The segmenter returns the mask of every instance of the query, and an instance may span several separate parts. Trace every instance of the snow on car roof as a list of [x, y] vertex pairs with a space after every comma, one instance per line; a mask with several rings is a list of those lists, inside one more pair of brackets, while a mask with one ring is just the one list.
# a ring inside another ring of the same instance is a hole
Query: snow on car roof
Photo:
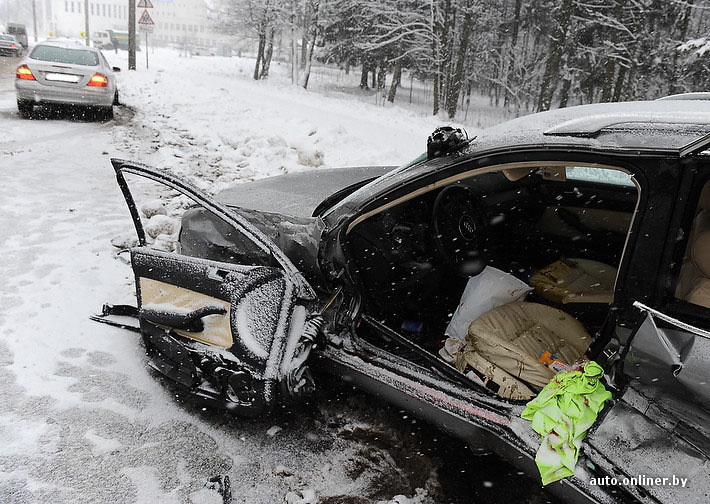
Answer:
[[57, 38], [55, 39], [49, 39], [38, 43], [37, 45], [45, 45], [68, 48], [77, 49], [78, 47], [90, 51], [95, 52], [99, 51], [95, 48], [90, 46], [86, 46], [83, 42], [75, 39], [65, 38]]
[[672, 100], [593, 104], [560, 109], [534, 114], [509, 121], [482, 131], [468, 149], [469, 153], [513, 147], [534, 146], [546, 147], [567, 146], [606, 150], [677, 151], [686, 145], [710, 133], [710, 101], [680, 99]]

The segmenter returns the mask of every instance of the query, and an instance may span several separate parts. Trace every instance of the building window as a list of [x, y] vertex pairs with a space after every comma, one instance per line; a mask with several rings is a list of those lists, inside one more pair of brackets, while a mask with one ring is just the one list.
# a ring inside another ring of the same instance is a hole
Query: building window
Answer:
[[74, 10], [74, 1], [72, 1], [71, 4], [71, 11], [73, 14]]
[[106, 5], [104, 4], [102, 4], [102, 14], [105, 18], [106, 14]]
[[90, 5], [90, 14], [93, 15], [94, 15], [94, 5], [92, 2]]
[[78, 3], [77, 1], [78, 12], [81, 13], [82, 11], [82, 4], [80, 0]]
[[69, 8], [68, 10], [68, 0], [65, 0], [65, 12], [68, 12]]

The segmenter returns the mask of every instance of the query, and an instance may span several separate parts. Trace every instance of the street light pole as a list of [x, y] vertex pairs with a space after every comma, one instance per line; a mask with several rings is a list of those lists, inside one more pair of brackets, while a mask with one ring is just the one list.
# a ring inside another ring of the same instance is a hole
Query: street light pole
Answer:
[[129, 54], [128, 63], [129, 70], [136, 70], [136, 5], [135, 0], [129, 0], [128, 33], [129, 34], [128, 47]]
[[38, 41], [37, 30], [37, 26], [36, 5], [36, 0], [32, 0], [32, 7], [33, 19], [34, 37], [34, 41], [37, 42]]
[[[85, 37], [86, 45], [90, 47], [90, 37], [89, 14], [89, 0], [85, 0], [85, 5], [84, 9], [85, 13]], [[36, 23], [35, 25], [35, 34], [36, 32]], [[34, 0], [33, 1], [33, 6], [34, 4]]]

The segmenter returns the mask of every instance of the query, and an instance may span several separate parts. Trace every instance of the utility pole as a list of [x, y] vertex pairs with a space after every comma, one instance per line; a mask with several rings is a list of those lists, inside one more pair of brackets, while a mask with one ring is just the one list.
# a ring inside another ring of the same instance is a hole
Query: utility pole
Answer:
[[136, 5], [135, 0], [129, 0], [128, 32], [129, 34], [128, 47], [129, 57], [128, 62], [129, 70], [136, 70]]
[[38, 41], [37, 30], [37, 26], [36, 5], [36, 0], [32, 0], [32, 7], [33, 19], [34, 37], [34, 41], [37, 42]]
[[[89, 0], [85, 0], [85, 4], [84, 8], [85, 14], [85, 37], [86, 45], [90, 47], [90, 41], [91, 39], [90, 35], [89, 16]], [[36, 20], [35, 22], [35, 35], [36, 33]], [[34, 0], [33, 1], [33, 7], [34, 5]], [[36, 34], [35, 39], [36, 41]]]

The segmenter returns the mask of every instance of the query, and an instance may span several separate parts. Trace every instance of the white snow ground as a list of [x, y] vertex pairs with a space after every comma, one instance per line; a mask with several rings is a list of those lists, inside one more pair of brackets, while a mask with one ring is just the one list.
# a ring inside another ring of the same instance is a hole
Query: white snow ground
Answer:
[[[387, 413], [356, 399], [327, 400], [302, 412], [249, 423], [184, 403], [148, 371], [141, 346], [135, 334], [89, 321], [88, 315], [99, 310], [104, 301], [134, 303], [131, 270], [110, 240], [131, 231], [131, 224], [108, 158], [127, 158], [168, 169], [189, 178], [211, 193], [230, 184], [291, 171], [366, 164], [400, 164], [424, 151], [427, 134], [440, 122], [394, 107], [379, 107], [344, 97], [325, 97], [288, 85], [285, 69], [275, 66], [271, 80], [257, 83], [250, 78], [252, 61], [217, 57], [184, 58], [169, 50], [154, 50], [148, 71], [141, 52], [138, 71], [120, 73], [122, 107], [116, 109], [116, 120], [105, 124], [52, 116], [48, 119], [22, 120], [17, 116], [12, 82], [15, 60], [0, 62], [0, 381], [0, 503], [218, 503], [222, 499], [206, 481], [213, 476], [230, 475], [235, 503], [344, 503], [382, 502], [420, 504], [435, 502], [439, 491], [436, 461], [418, 453], [415, 431], [403, 433], [388, 426]], [[109, 60], [126, 70], [126, 53], [106, 53]]]

